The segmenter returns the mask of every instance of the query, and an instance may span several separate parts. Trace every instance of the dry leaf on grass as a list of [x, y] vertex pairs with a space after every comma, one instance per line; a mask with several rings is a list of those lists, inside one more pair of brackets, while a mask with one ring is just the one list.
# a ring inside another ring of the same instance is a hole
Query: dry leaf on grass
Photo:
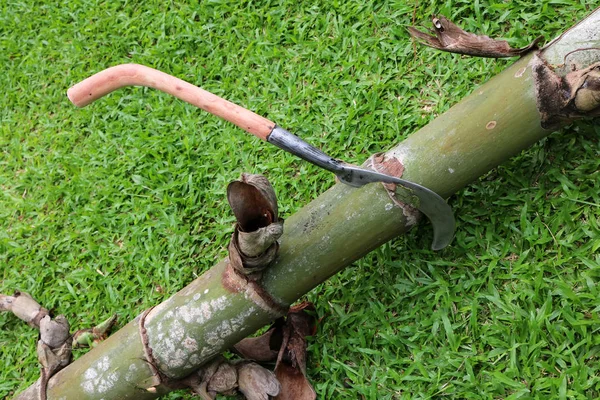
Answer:
[[523, 48], [513, 49], [506, 41], [492, 39], [484, 35], [478, 35], [465, 31], [443, 16], [437, 16], [433, 15], [432, 20], [434, 27], [431, 31], [433, 35], [421, 31], [413, 27], [408, 28], [410, 34], [422, 44], [444, 51], [461, 54], [481, 57], [498, 58], [520, 56], [537, 47], [537, 43], [544, 38], [540, 36], [527, 46]]

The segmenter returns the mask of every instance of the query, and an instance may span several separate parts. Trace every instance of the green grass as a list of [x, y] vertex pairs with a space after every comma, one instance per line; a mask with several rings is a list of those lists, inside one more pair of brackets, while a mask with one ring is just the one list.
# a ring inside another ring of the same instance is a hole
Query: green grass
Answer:
[[[151, 305], [169, 297], [224, 256], [233, 220], [225, 199], [225, 186], [242, 172], [263, 173], [273, 181], [285, 218], [331, 185], [333, 177], [245, 134], [235, 127], [164, 94], [146, 89], [124, 89], [80, 111], [64, 96], [67, 88], [90, 74], [119, 63], [134, 62], [156, 67], [257, 111], [342, 159], [361, 164], [372, 152], [384, 150], [439, 114], [512, 62], [467, 58], [413, 46], [404, 28], [413, 20], [428, 25], [428, 16], [439, 11], [469, 30], [509, 38], [512, 45], [523, 46], [540, 33], [550, 39], [591, 11], [584, 1], [464, 1], [415, 5], [402, 2], [272, 2], [208, 1], [198, 5], [151, 0], [143, 2], [70, 1], [66, 2], [3, 2], [0, 6], [0, 189], [0, 293], [25, 290], [55, 312], [66, 314], [76, 329], [89, 326], [116, 312], [122, 325]], [[443, 398], [475, 399], [558, 398], [592, 399], [600, 397], [600, 287], [600, 153], [598, 125], [580, 123], [556, 133], [451, 198], [460, 225], [453, 245], [439, 254], [427, 250], [431, 229], [425, 225], [377, 250], [309, 294], [323, 320], [310, 344], [309, 375], [322, 399], [376, 399]], [[35, 380], [38, 370], [35, 354], [36, 333], [9, 314], [0, 314], [0, 398], [22, 390]]]

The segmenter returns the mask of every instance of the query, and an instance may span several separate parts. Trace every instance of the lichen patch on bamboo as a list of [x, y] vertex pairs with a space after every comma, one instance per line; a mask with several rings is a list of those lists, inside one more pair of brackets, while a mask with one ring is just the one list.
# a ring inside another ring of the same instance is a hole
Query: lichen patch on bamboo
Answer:
[[401, 207], [403, 214], [406, 219], [406, 224], [404, 225], [408, 228], [413, 226], [416, 225], [419, 219], [420, 215], [419, 210], [409, 205], [405, 205]]
[[225, 309], [227, 305], [227, 296], [220, 296], [222, 297], [205, 302], [194, 303], [186, 304], [177, 308], [174, 312], [177, 318], [180, 318], [187, 323], [195, 322], [201, 324], [212, 317], [213, 313]]
[[255, 313], [258, 310], [252, 306], [231, 319], [224, 319], [220, 324], [213, 328], [205, 332], [204, 341], [213, 347], [222, 345], [227, 338], [236, 332], [246, 323], [246, 319]]
[[166, 312], [163, 319], [156, 326], [152, 326], [147, 329], [148, 339], [153, 355], [161, 370], [166, 370], [180, 368], [186, 366], [193, 367], [199, 360], [198, 350], [201, 346], [197, 339], [186, 333], [190, 325], [202, 325], [208, 323], [231, 304], [225, 294], [216, 298], [200, 300], [199, 296], [195, 302], [190, 302]]
[[128, 382], [132, 382], [134, 379], [135, 375], [138, 370], [137, 364], [133, 363], [128, 367], [128, 370], [125, 375], [125, 380]]
[[235, 311], [233, 315], [226, 317], [232, 309], [234, 303], [239, 302], [243, 297], [234, 295], [217, 288], [206, 292], [202, 288], [198, 288], [198, 292], [203, 294], [199, 297], [190, 294], [182, 305], [173, 305], [162, 313], [160, 319], [146, 327], [148, 347], [152, 352], [153, 362], [164, 377], [176, 379], [187, 374], [218, 353], [218, 349], [224, 346], [228, 341], [237, 340], [230, 338], [249, 329], [250, 320], [255, 318], [261, 311], [253, 304], [248, 304], [241, 310]]
[[188, 336], [188, 337], [185, 338], [183, 342], [183, 346], [189, 351], [194, 352], [198, 350], [198, 345], [195, 339], [192, 338]]
[[525, 72], [527, 68], [528, 67], [522, 67], [515, 73], [514, 77], [517, 78], [521, 78]]
[[91, 395], [102, 394], [107, 392], [113, 388], [118, 382], [120, 375], [116, 370], [111, 369], [109, 357], [105, 356], [96, 362], [83, 373], [83, 379], [81, 383], [81, 387], [85, 393]]

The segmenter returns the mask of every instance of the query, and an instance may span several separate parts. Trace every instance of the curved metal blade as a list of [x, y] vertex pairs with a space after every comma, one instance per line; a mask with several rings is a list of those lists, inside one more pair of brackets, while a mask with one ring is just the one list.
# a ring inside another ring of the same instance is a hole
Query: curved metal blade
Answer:
[[452, 209], [441, 196], [429, 189], [418, 184], [395, 177], [353, 166], [337, 164], [334, 172], [341, 181], [349, 185], [356, 187], [360, 187], [366, 184], [376, 182], [392, 183], [400, 185], [412, 191], [419, 198], [419, 203], [416, 207], [427, 216], [433, 225], [434, 235], [432, 246], [432, 250], [439, 250], [444, 248], [452, 242], [455, 229], [455, 220]]
[[432, 245], [432, 250], [440, 250], [447, 246], [453, 239], [455, 227], [455, 221], [452, 209], [438, 194], [427, 188], [418, 184], [395, 177], [358, 167], [352, 166], [331, 157], [281, 127], [276, 126], [268, 137], [267, 141], [303, 159], [334, 173], [343, 183], [356, 187], [360, 187], [366, 184], [376, 182], [392, 183], [400, 185], [413, 192], [419, 200], [418, 209], [425, 214], [432, 223], [434, 231], [434, 237]]

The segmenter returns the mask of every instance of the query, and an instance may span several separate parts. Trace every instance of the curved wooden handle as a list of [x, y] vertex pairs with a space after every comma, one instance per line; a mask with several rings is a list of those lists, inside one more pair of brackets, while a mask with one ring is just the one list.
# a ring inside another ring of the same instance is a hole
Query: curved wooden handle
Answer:
[[152, 68], [137, 64], [122, 64], [102, 71], [84, 80], [70, 88], [67, 92], [67, 96], [73, 104], [79, 107], [84, 107], [99, 98], [117, 89], [127, 86], [147, 86], [168, 93], [180, 99], [231, 122], [246, 131], [266, 141], [268, 136], [275, 126], [273, 122], [255, 113], [189, 83], [170, 75]]

